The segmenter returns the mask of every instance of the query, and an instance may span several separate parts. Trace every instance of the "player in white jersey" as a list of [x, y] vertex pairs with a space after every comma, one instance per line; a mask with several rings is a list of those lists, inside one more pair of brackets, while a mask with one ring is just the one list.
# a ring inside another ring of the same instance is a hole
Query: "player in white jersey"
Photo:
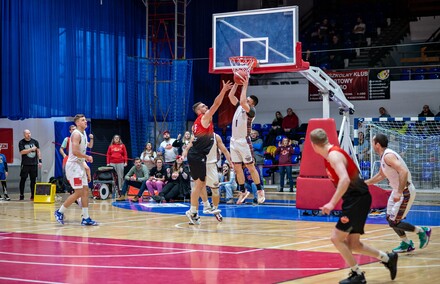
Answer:
[[85, 131], [87, 127], [87, 121], [84, 115], [80, 114], [77, 114], [74, 119], [77, 129], [72, 132], [70, 140], [68, 159], [66, 165], [66, 177], [74, 191], [74, 193], [68, 197], [61, 207], [54, 213], [56, 219], [60, 224], [64, 224], [64, 214], [67, 208], [76, 200], [81, 197], [82, 205], [82, 220], [81, 225], [88, 226], [94, 226], [99, 224], [90, 218], [88, 210], [88, 198], [89, 192], [88, 181], [85, 164], [87, 162], [93, 163], [93, 157], [86, 154], [87, 142], [87, 137]]
[[[218, 150], [220, 150], [225, 156], [227, 160], [231, 163], [231, 159], [230, 154], [224, 144], [220, 136], [214, 133], [214, 142], [212, 147], [210, 151], [207, 156], [206, 165], [206, 177], [207, 181], [206, 184], [211, 188], [212, 194], [212, 211], [217, 211], [220, 200], [219, 189], [219, 175], [217, 167], [218, 157]], [[219, 212], [214, 214], [216, 218], [220, 223], [223, 219], [222, 216]]]
[[256, 114], [255, 107], [258, 103], [258, 98], [252, 95], [248, 97], [246, 96], [249, 80], [249, 75], [243, 81], [243, 85], [240, 96], [240, 100], [239, 101], [235, 95], [238, 85], [235, 83], [228, 96], [232, 104], [237, 107], [232, 122], [232, 135], [230, 145], [231, 158], [234, 165], [240, 195], [236, 203], [241, 205], [249, 194], [245, 187], [245, 179], [242, 166], [242, 162], [247, 167], [257, 188], [258, 196], [258, 203], [261, 204], [265, 202], [265, 195], [263, 190], [258, 172], [255, 166], [253, 148], [250, 136], [250, 134], [252, 127], [252, 122], [254, 119]]
[[388, 137], [382, 134], [376, 134], [373, 138], [373, 147], [376, 153], [381, 156], [381, 160], [380, 171], [370, 179], [364, 181], [368, 184], [375, 184], [387, 178], [392, 189], [392, 192], [389, 198], [387, 208], [387, 221], [401, 239], [400, 245], [392, 250], [395, 252], [408, 252], [415, 249], [412, 241], [408, 239], [405, 232], [413, 232], [417, 233], [420, 241], [419, 249], [425, 248], [428, 245], [431, 234], [431, 229], [427, 227], [419, 227], [403, 221], [406, 217], [411, 207], [416, 195], [414, 184], [412, 182], [411, 174], [405, 162], [399, 154], [388, 148]]

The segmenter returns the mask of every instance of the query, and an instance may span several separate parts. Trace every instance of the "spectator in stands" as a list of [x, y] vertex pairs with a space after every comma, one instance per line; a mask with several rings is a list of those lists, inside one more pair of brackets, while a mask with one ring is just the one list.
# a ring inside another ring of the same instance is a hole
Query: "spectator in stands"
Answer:
[[380, 117], [391, 117], [387, 110], [383, 107], [380, 107], [379, 109]]
[[309, 49], [307, 49], [305, 53], [304, 60], [310, 63], [310, 66], [317, 66], [319, 65], [319, 61], [317, 57], [315, 52], [313, 52]]
[[266, 146], [275, 145], [275, 141], [277, 136], [282, 134], [282, 126], [283, 116], [281, 112], [280, 111], [276, 111], [274, 120], [272, 122], [271, 128], [268, 134], [265, 138], [265, 142], [264, 145]]
[[113, 166], [118, 176], [118, 182], [119, 188], [121, 188], [124, 180], [124, 169], [127, 165], [128, 156], [126, 148], [119, 135], [114, 135], [110, 145], [109, 145], [107, 153], [107, 166]]
[[357, 17], [357, 22], [353, 29], [354, 42], [356, 42], [358, 47], [360, 47], [364, 45], [365, 40], [365, 36], [366, 26], [361, 17]]
[[359, 133], [358, 131], [358, 155], [359, 161], [369, 161], [370, 155], [369, 156], [370, 145], [369, 141], [364, 138], [364, 133], [360, 131]]
[[[154, 167], [150, 170], [150, 174], [149, 178], [146, 182], [146, 185], [149, 192], [151, 196], [155, 196], [155, 191], [156, 189], [159, 194], [161, 192], [166, 180], [166, 176], [167, 172], [166, 169], [163, 164], [164, 164], [163, 160], [160, 158], [156, 158], [155, 161], [155, 167]], [[142, 192], [139, 192], [140, 196], [142, 196]]]
[[[252, 192], [254, 198], [253, 199], [253, 205], [257, 205], [259, 204], [257, 198], [258, 198], [257, 187], [253, 180], [248, 168], [243, 165], [243, 170], [245, 178], [245, 187], [248, 192]], [[261, 174], [259, 169], [257, 169], [258, 174], [260, 178], [260, 181], [262, 181]], [[262, 182], [261, 185], [262, 189], [264, 189], [264, 186]], [[244, 200], [243, 205], [245, 202]]]
[[181, 134], [178, 134], [177, 139], [173, 142], [172, 146], [177, 148], [178, 149], [178, 153], [180, 156], [190, 142], [191, 136], [191, 132], [187, 131], [184, 134], [183, 138], [182, 139]]
[[287, 115], [283, 118], [282, 127], [284, 133], [289, 139], [293, 139], [294, 133], [295, 135], [295, 130], [299, 125], [299, 120], [297, 116], [293, 111], [292, 108], [288, 108], [287, 111]]
[[343, 69], [344, 67], [343, 48], [344, 48], [342, 44], [339, 39], [339, 35], [333, 35], [332, 40], [329, 47], [329, 62], [332, 69]]
[[235, 175], [234, 171], [230, 167], [229, 163], [224, 162], [222, 167], [222, 171], [220, 175], [220, 185], [219, 183], [220, 192], [225, 191], [226, 197], [226, 203], [229, 204], [234, 204], [233, 195], [233, 191], [236, 190], [237, 185], [235, 179]]
[[167, 169], [167, 184], [163, 187], [162, 192], [159, 193], [159, 197], [156, 201], [163, 202], [170, 202], [171, 198], [172, 200], [188, 198], [191, 190], [190, 181], [189, 168], [183, 165], [183, 156], [178, 155], [172, 167]]
[[153, 149], [152, 144], [149, 142], [147, 142], [145, 146], [144, 150], [141, 154], [140, 158], [142, 163], [150, 170], [155, 166], [155, 161], [154, 161], [157, 156], [157, 154]]
[[126, 196], [127, 190], [129, 186], [132, 186], [139, 189], [139, 192], [143, 192], [134, 197], [132, 201], [136, 203], [142, 195], [145, 189], [146, 185], [145, 183], [149, 176], [148, 168], [142, 163], [140, 158], [136, 157], [134, 160], [134, 165], [125, 176], [125, 180], [123, 184], [120, 197], [115, 200], [118, 201], [126, 201]]
[[170, 133], [167, 129], [163, 132], [163, 136], [164, 140], [163, 140], [160, 145], [164, 150], [164, 157], [165, 167], [170, 167], [174, 162], [178, 153], [178, 149], [177, 148], [172, 146], [176, 139], [172, 138], [170, 138]]
[[284, 178], [286, 174], [289, 181], [289, 191], [293, 193], [293, 183], [292, 170], [291, 159], [294, 152], [290, 138], [284, 137], [282, 141], [279, 144], [275, 152], [275, 155], [279, 155], [279, 160], [278, 158], [279, 163], [280, 181], [280, 186], [278, 191], [283, 193], [284, 183]]
[[254, 155], [256, 165], [260, 165], [264, 163], [264, 158], [263, 141], [260, 137], [259, 139], [259, 132], [256, 130], [252, 130], [250, 135], [252, 144], [253, 145]]
[[418, 117], [433, 117], [435, 116], [433, 112], [431, 111], [429, 106], [428, 105], [424, 105], [423, 108], [422, 112], [418, 114]]
[[319, 27], [319, 33], [321, 37], [323, 42], [328, 42], [329, 38], [329, 30], [328, 19], [324, 17]]

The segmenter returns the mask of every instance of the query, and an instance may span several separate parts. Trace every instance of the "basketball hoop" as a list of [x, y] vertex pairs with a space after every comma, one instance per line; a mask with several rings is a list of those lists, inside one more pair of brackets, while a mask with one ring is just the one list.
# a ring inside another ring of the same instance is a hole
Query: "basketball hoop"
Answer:
[[244, 72], [249, 76], [252, 69], [257, 66], [257, 62], [258, 63], [256, 58], [252, 56], [234, 56], [229, 58], [232, 70], [234, 74], [238, 74]]

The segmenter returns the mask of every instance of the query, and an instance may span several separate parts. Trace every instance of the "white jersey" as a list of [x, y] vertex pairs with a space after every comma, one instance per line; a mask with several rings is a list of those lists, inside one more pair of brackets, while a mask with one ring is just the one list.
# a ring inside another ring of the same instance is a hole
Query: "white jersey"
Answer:
[[252, 127], [252, 123], [255, 117], [255, 108], [251, 106], [249, 113], [246, 113], [246, 112], [241, 105], [238, 105], [238, 106], [235, 112], [232, 122], [232, 137], [236, 139], [249, 137]]
[[214, 141], [212, 146], [207, 156], [206, 163], [217, 163], [218, 159], [218, 148], [216, 138], [217, 134], [214, 133], [214, 137], [213, 141]]
[[[79, 133], [81, 138], [79, 148], [80, 146], [80, 152], [85, 155], [86, 154], [87, 144], [87, 137], [85, 131], [84, 133], [79, 131], [80, 130], [76, 129], [72, 132], [71, 136], [71, 138], [74, 133]], [[73, 143], [70, 140], [68, 154], [68, 158], [67, 162], [74, 162], [82, 164], [85, 160], [84, 158], [79, 158], [73, 154], [72, 147]]]
[[399, 175], [397, 171], [388, 165], [386, 163], [384, 159], [385, 155], [389, 154], [393, 154], [397, 157], [398, 161], [399, 159], [403, 165], [408, 171], [408, 182], [412, 184], [412, 179], [411, 174], [405, 162], [399, 154], [393, 150], [386, 148], [381, 158], [381, 167], [382, 171], [388, 180], [390, 185], [393, 189], [393, 190], [397, 190], [399, 187]]

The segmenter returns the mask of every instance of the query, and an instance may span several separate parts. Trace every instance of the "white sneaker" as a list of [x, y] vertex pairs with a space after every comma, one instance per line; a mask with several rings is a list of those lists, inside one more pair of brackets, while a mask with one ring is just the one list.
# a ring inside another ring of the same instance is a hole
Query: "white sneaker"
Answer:
[[185, 212], [187, 213], [185, 213], [189, 220], [189, 224], [192, 225], [200, 225], [201, 221], [200, 223], [200, 218], [198, 214], [199, 213], [193, 213], [189, 210], [187, 211]]
[[206, 214], [217, 214], [221, 212], [221, 210], [215, 207], [211, 207], [207, 208], [204, 208], [203, 213]]
[[258, 204], [261, 204], [265, 202], [265, 194], [264, 190], [259, 190], [257, 191], [258, 197]]
[[236, 204], [240, 205], [241, 204], [245, 201], [248, 196], [249, 196], [250, 192], [246, 190], [243, 194], [243, 192], [240, 192], [240, 194], [237, 200]]

